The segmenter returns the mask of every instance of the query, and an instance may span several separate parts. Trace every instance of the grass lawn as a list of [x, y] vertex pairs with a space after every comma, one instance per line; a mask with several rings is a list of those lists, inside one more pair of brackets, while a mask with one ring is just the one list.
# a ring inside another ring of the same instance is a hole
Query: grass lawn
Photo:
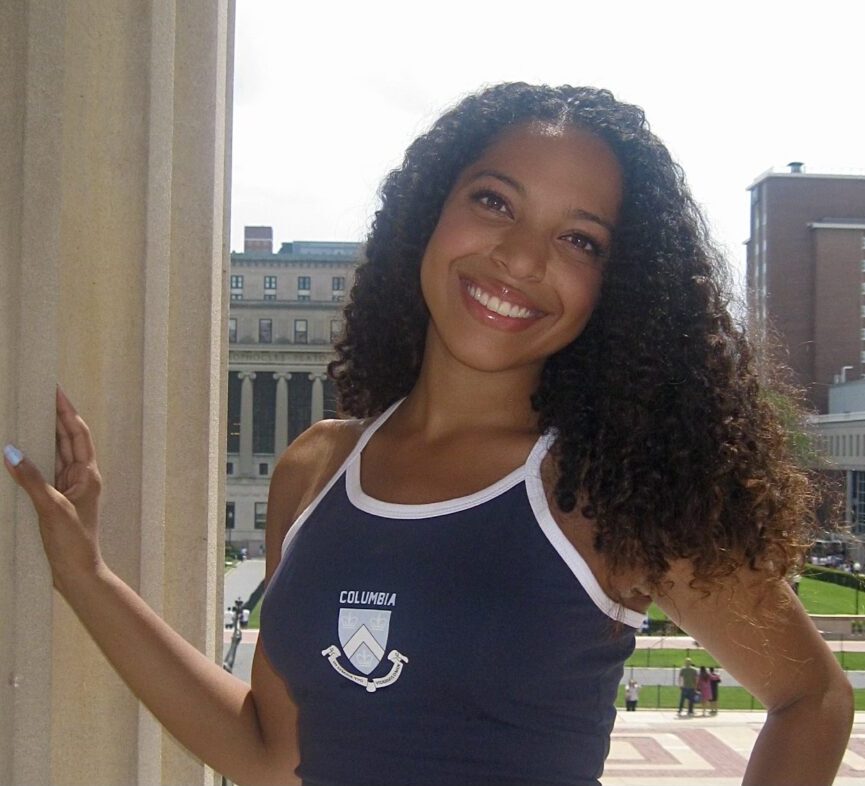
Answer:
[[251, 611], [249, 621], [246, 628], [253, 629], [258, 629], [260, 626], [260, 618], [262, 599], [261, 599]]
[[803, 577], [800, 583], [799, 597], [808, 612], [814, 614], [848, 614], [865, 613], [865, 592], [858, 592], [858, 605], [859, 609], [857, 613], [857, 593], [855, 589]]
[[[637, 649], [626, 662], [626, 667], [645, 668], [678, 668], [682, 666], [685, 657], [690, 657], [696, 667], [703, 666], [718, 666], [717, 661], [703, 649]], [[835, 655], [842, 667], [848, 670], [865, 670], [865, 652], [836, 652]]]
[[[808, 578], [802, 578], [800, 583], [799, 597], [806, 610], [811, 614], [857, 614], [857, 593], [855, 589]], [[668, 619], [663, 611], [654, 604], [649, 607], [648, 615], [650, 619], [661, 620]], [[859, 613], [865, 613], [865, 592], [860, 591], [858, 599]]]

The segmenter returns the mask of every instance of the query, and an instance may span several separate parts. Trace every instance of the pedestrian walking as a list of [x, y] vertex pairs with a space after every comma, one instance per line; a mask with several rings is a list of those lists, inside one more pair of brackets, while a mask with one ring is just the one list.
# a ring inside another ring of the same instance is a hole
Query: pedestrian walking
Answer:
[[711, 684], [712, 684], [709, 672], [705, 666], [700, 666], [697, 680], [696, 691], [699, 697], [699, 702], [701, 707], [702, 715], [706, 717], [712, 693]]
[[641, 686], [634, 678], [628, 680], [625, 693], [626, 699], [626, 711], [635, 711], [638, 704], [640, 690]]
[[711, 715], [717, 715], [718, 709], [717, 705], [719, 692], [719, 685], [722, 680], [720, 676], [716, 672], [715, 667], [710, 667], [709, 671], [710, 685], [710, 690], [711, 690], [709, 703]]
[[695, 693], [697, 685], [697, 671], [692, 665], [692, 659], [686, 658], [683, 666], [680, 670], [678, 676], [678, 685], [680, 688], [680, 700], [677, 715], [682, 716], [685, 705], [687, 704], [687, 716], [694, 716], [694, 709]]

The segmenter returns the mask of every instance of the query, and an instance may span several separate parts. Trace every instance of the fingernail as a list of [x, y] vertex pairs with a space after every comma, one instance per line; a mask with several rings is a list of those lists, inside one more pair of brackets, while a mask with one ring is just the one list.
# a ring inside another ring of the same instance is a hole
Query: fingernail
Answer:
[[3, 450], [5, 456], [9, 462], [13, 467], [17, 467], [23, 459], [23, 453], [12, 444], [7, 444]]

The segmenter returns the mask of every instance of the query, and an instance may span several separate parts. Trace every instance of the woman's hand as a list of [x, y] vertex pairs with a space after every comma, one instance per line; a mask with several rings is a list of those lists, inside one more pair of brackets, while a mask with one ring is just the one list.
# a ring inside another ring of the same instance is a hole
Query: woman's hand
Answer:
[[[56, 399], [56, 446], [54, 487], [46, 482], [38, 468], [19, 452], [5, 450], [5, 465], [10, 474], [30, 497], [38, 516], [42, 540], [51, 568], [55, 587], [62, 590], [64, 580], [84, 571], [94, 571], [102, 564], [98, 540], [99, 505], [102, 482], [96, 462], [95, 451], [89, 428], [58, 385]], [[12, 461], [20, 456], [17, 466]]]

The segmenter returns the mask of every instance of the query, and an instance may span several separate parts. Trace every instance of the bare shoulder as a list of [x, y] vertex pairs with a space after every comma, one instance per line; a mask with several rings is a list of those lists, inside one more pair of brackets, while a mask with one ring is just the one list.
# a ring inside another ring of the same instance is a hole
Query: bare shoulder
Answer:
[[279, 555], [281, 545], [290, 526], [305, 508], [311, 503], [344, 461], [354, 447], [369, 421], [352, 419], [348, 420], [325, 420], [317, 422], [295, 439], [281, 455], [274, 469], [269, 488], [267, 515], [266, 538], [268, 557], [268, 575], [275, 566], [270, 558]]

